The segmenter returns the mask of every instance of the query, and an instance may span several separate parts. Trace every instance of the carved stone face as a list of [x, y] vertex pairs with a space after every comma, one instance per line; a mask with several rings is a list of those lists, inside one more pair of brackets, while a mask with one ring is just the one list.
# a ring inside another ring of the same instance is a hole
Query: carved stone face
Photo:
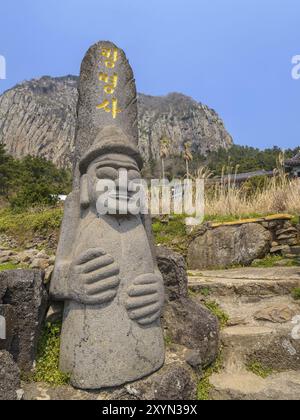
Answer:
[[97, 209], [102, 206], [106, 208], [109, 214], [120, 214], [134, 193], [134, 190], [131, 186], [133, 181], [139, 181], [141, 177], [139, 169], [134, 159], [126, 155], [120, 154], [105, 154], [91, 162], [87, 170], [87, 173], [89, 181], [89, 196], [90, 204], [94, 205]]

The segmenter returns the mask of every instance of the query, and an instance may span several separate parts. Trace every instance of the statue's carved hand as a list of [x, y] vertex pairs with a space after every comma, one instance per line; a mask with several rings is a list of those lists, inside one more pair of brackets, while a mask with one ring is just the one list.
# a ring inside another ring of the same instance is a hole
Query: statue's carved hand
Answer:
[[159, 318], [161, 313], [164, 301], [164, 290], [163, 281], [161, 275], [152, 273], [148, 274], [144, 274], [137, 277], [128, 291], [128, 298], [126, 302], [126, 306], [130, 319], [134, 320], [141, 325], [146, 325], [150, 324]]
[[71, 292], [71, 298], [83, 304], [92, 305], [107, 303], [113, 300], [117, 293], [117, 289], [120, 283], [119, 274], [119, 268], [117, 264], [115, 264], [113, 257], [105, 253], [104, 249], [98, 248], [91, 248], [79, 255], [72, 263], [70, 271], [69, 281]]

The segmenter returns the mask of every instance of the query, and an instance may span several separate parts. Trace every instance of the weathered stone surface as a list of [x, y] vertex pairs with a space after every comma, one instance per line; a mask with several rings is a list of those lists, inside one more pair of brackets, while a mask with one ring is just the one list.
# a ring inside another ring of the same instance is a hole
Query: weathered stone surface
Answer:
[[[72, 165], [72, 156], [74, 151], [76, 119], [76, 106], [78, 99], [78, 77], [71, 76], [56, 78], [44, 77], [19, 84], [0, 96], [0, 142], [5, 144], [8, 151], [16, 157], [21, 157], [29, 154], [44, 157], [63, 167]], [[232, 143], [232, 139], [226, 130], [223, 122], [216, 112], [205, 105], [201, 104], [182, 94], [173, 93], [163, 97], [143, 95], [138, 95], [139, 119], [139, 148], [144, 160], [159, 159], [159, 143], [162, 136], [167, 132], [171, 142], [171, 152], [177, 155], [181, 153], [184, 142], [191, 141], [193, 150], [203, 154], [221, 147], [228, 148]]]
[[49, 261], [48, 259], [40, 258], [35, 258], [30, 265], [30, 268], [33, 269], [39, 269], [44, 270], [48, 268], [49, 266]]
[[197, 354], [197, 359], [199, 363], [199, 367], [204, 367], [213, 362], [218, 354], [219, 334], [219, 328], [217, 320], [208, 310], [198, 303], [188, 297], [188, 280], [186, 272], [186, 265], [183, 257], [179, 254], [173, 251], [163, 247], [156, 247], [156, 251], [159, 268], [163, 276], [167, 301], [163, 315], [163, 323], [167, 337], [174, 343], [180, 344], [186, 347], [190, 350], [190, 354]]
[[[189, 288], [196, 293], [204, 290], [209, 291], [209, 297], [214, 299], [223, 300], [228, 297], [233, 306], [236, 302], [242, 296], [247, 303], [250, 298], [256, 297], [260, 300], [272, 296], [290, 296], [293, 289], [298, 288], [300, 283], [299, 268], [297, 267], [260, 268], [254, 267], [245, 267], [236, 269], [196, 271], [192, 272], [193, 276], [189, 277]], [[238, 316], [244, 317], [244, 310], [242, 311], [236, 306], [239, 312]]]
[[298, 239], [296, 238], [292, 238], [288, 239], [282, 239], [281, 242], [280, 240], [281, 244], [285, 245], [294, 246], [298, 245]]
[[283, 235], [287, 235], [293, 233], [291, 234], [297, 235], [298, 232], [297, 229], [291, 226], [289, 227], [285, 227], [287, 228], [280, 229], [276, 231], [276, 235], [278, 236], [278, 239], [280, 239], [280, 236]]
[[300, 376], [299, 372], [286, 372], [272, 375], [265, 379], [246, 371], [234, 373], [231, 372], [227, 373], [215, 374], [209, 379], [212, 386], [210, 397], [216, 400], [261, 400], [300, 400]]
[[279, 253], [285, 254], [290, 251], [290, 247], [287, 245], [276, 245], [278, 246], [274, 246], [270, 249], [270, 253], [272, 254], [276, 254], [278, 253], [281, 254]]
[[172, 342], [180, 344], [190, 349], [199, 351], [202, 362], [202, 367], [205, 367], [212, 363], [217, 357], [219, 345], [219, 328], [217, 319], [211, 312], [198, 303], [188, 298], [181, 298], [178, 300], [169, 302], [166, 306], [163, 315], [163, 325], [167, 335]]
[[195, 368], [199, 368], [201, 369], [203, 364], [202, 359], [201, 351], [197, 350], [190, 350], [186, 353], [186, 357], [185, 359], [188, 364], [192, 367]]
[[45, 313], [47, 306], [47, 293], [43, 284], [43, 280], [41, 272], [32, 270], [13, 270], [0, 272], [0, 285], [4, 285], [4, 289], [2, 293], [2, 303], [9, 305], [13, 308], [16, 326], [9, 350], [17, 362], [20, 369], [24, 371], [28, 371], [32, 369], [33, 363], [35, 359], [37, 343]]
[[[300, 286], [300, 272], [299, 267], [280, 268], [256, 268], [248, 267], [236, 269], [222, 270], [193, 271], [189, 279], [189, 288], [195, 292], [195, 299], [207, 299], [217, 301], [220, 307], [229, 317], [227, 325], [221, 332], [222, 358], [222, 368], [219, 373], [213, 375], [209, 380], [212, 387], [210, 394], [210, 399], [243, 400], [271, 400], [286, 399], [300, 400], [300, 359], [299, 334], [300, 328], [299, 315], [299, 304], [291, 298], [291, 291]], [[274, 374], [264, 379], [248, 371], [256, 366], [264, 373], [268, 374], [273, 370]], [[204, 290], [208, 293], [208, 298], [204, 297]]]
[[226, 267], [235, 264], [249, 265], [255, 259], [264, 257], [269, 252], [272, 239], [270, 232], [257, 223], [251, 223], [235, 226], [222, 226], [208, 230], [202, 235], [197, 236], [191, 243], [188, 250], [188, 269], [199, 269], [217, 267]]
[[184, 297], [188, 297], [188, 288], [187, 283], [188, 283], [186, 271], [186, 266], [184, 258], [179, 254], [172, 251], [164, 247], [156, 247], [156, 251], [158, 266], [163, 276], [167, 299], [171, 301]]
[[122, 387], [106, 389], [101, 391], [86, 391], [75, 389], [69, 386], [50, 387], [52, 386], [42, 383], [23, 383], [24, 393], [24, 400], [108, 400], [112, 401], [117, 400], [164, 400], [168, 399], [173, 400], [194, 400], [196, 396], [197, 379], [193, 370], [187, 365], [178, 360], [167, 364], [158, 372], [146, 378], [126, 385]]
[[[80, 77], [73, 191], [67, 199], [54, 272], [51, 281], [51, 293], [54, 298], [65, 302], [61, 343], [60, 366], [63, 371], [69, 373], [74, 386], [83, 389], [95, 389], [118, 386], [144, 377], [158, 370], [164, 364], [164, 346], [160, 317], [164, 301], [163, 279], [155, 260], [152, 241], [150, 220], [140, 214], [122, 213], [121, 209], [124, 204], [124, 194], [131, 194], [129, 182], [115, 193], [116, 199], [112, 205], [106, 202], [104, 191], [97, 188], [98, 180], [116, 181], [122, 168], [134, 179], [140, 178], [142, 160], [137, 148], [138, 142], [136, 90], [132, 71], [123, 51], [110, 42], [99, 42], [90, 48], [83, 60]], [[99, 211], [99, 201], [104, 205], [106, 215]]]
[[249, 350], [249, 360], [254, 360], [259, 362], [263, 366], [281, 371], [290, 370], [300, 371], [300, 339], [295, 340], [290, 336], [293, 327], [292, 325], [288, 334], [278, 332], [272, 339], [271, 337], [267, 339], [266, 343], [258, 343], [253, 352]]
[[22, 394], [21, 390], [20, 377], [20, 372], [18, 367], [13, 360], [11, 355], [6, 351], [0, 351], [0, 400], [19, 400]]
[[191, 369], [187, 365], [183, 365], [175, 362], [162, 368], [160, 371], [152, 375], [146, 379], [133, 384], [126, 387], [127, 392], [131, 394], [135, 399], [148, 400], [194, 400], [196, 396], [197, 381]]
[[275, 323], [283, 323], [291, 321], [294, 316], [296, 315], [296, 311], [291, 309], [290, 307], [283, 305], [275, 305], [271, 306], [267, 306], [262, 310], [258, 311], [254, 314], [254, 318], [258, 320], [269, 321]]
[[300, 246], [292, 246], [294, 247], [290, 247], [290, 253], [294, 255], [299, 256], [300, 254]]

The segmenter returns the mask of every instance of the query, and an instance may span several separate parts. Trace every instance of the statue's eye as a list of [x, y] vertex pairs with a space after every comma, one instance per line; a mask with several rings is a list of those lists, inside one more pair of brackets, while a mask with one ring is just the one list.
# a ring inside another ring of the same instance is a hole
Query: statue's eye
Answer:
[[98, 179], [105, 179], [116, 180], [118, 177], [118, 171], [115, 169], [111, 167], [101, 167], [96, 170], [96, 175]]
[[137, 180], [141, 178], [140, 172], [136, 170], [129, 170], [128, 173], [128, 180]]

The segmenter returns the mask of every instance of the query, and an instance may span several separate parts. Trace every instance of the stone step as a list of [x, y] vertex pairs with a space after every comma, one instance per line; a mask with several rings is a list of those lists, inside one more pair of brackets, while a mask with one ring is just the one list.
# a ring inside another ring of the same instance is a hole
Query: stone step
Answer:
[[[269, 297], [263, 296], [234, 296], [216, 297], [215, 300], [221, 308], [229, 317], [228, 326], [246, 325], [259, 326], [269, 326], [273, 327], [277, 324], [284, 324], [292, 321], [295, 316], [300, 315], [300, 301], [296, 301], [289, 295], [285, 295], [281, 296], [273, 296]], [[212, 299], [210, 295], [208, 299]]]
[[239, 372], [222, 372], [211, 376], [210, 381], [212, 388], [210, 394], [210, 398], [216, 400], [300, 400], [300, 371], [290, 371], [274, 374], [265, 379], [262, 378], [248, 371], [241, 371]]
[[278, 267], [269, 269], [267, 268], [250, 268], [223, 270], [199, 271], [190, 271], [189, 274], [188, 284], [190, 289], [195, 292], [201, 292], [207, 295], [208, 294], [214, 297], [219, 296], [245, 296], [264, 297], [290, 295], [293, 289], [300, 286], [300, 267]]
[[278, 370], [300, 370], [300, 341], [297, 326], [291, 322], [284, 324], [272, 324], [260, 326], [254, 326], [250, 325], [229, 327], [225, 328], [221, 333], [221, 340], [223, 348], [223, 353], [224, 367], [229, 371], [240, 370], [252, 362], [258, 362], [263, 366]]

